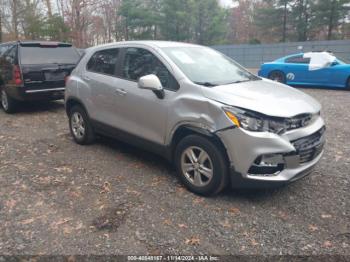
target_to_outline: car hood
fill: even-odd
[[[222,103],[228,105],[256,111],[266,115],[278,117],[291,117],[305,113],[316,113],[320,111],[321,107],[317,101],[308,95],[289,86],[265,79],[253,81],[210,87],[203,87],[204,95],[208,98]]]

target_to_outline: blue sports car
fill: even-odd
[[[290,55],[276,60],[275,61],[262,64],[261,68],[259,72],[259,76],[271,79],[280,82],[295,86],[305,86],[326,87],[330,87],[350,90],[350,64],[347,63],[324,52],[313,52],[311,53],[302,53]],[[334,58],[325,63],[321,66],[317,67],[324,57],[323,56],[324,54],[328,60],[328,56]],[[316,62],[316,67],[314,66]]]

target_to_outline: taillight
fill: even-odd
[[[21,85],[22,83],[22,77],[20,69],[18,65],[15,65],[13,68],[13,80],[16,85]]]

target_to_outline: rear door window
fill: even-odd
[[[76,64],[80,57],[79,53],[75,49],[74,47],[70,46],[62,46],[58,45],[48,46],[39,46],[41,45],[33,46],[27,46],[25,45],[20,47],[20,54],[21,64],[27,65],[42,64]]]
[[[17,45],[12,45],[14,46],[10,46],[8,50],[4,53],[4,57],[7,63],[12,64],[10,65],[17,64]]]
[[[178,83],[161,61],[153,54],[149,51],[141,48],[127,48],[125,53],[124,62],[122,73],[122,77],[129,80],[138,81],[139,78],[146,75],[153,74],[157,76],[162,84],[163,87],[169,90],[176,91],[179,87]]]
[[[116,69],[118,58],[119,53],[119,49],[117,48],[112,48],[114,49],[109,49],[98,51],[92,56],[87,64],[87,70],[92,72],[104,74],[109,75],[116,75]]]

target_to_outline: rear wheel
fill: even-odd
[[[95,139],[95,135],[91,124],[87,114],[84,109],[80,106],[75,106],[70,110],[69,115],[69,125],[71,133],[76,143],[83,145],[85,145],[93,143]]]
[[[3,109],[6,113],[14,113],[16,108],[16,101],[8,95],[6,91],[3,89],[1,89],[1,105]]]
[[[273,71],[269,74],[268,78],[274,81],[276,81],[282,83],[286,83],[286,78],[284,73],[280,71]]]
[[[227,184],[227,172],[228,174],[227,162],[224,153],[217,145],[210,140],[202,136],[196,135],[189,135],[180,141],[175,152],[175,161],[177,172],[185,186],[192,192],[203,195],[211,195],[219,193]]]
[[[347,84],[346,89],[350,91],[350,76],[347,81]]]

